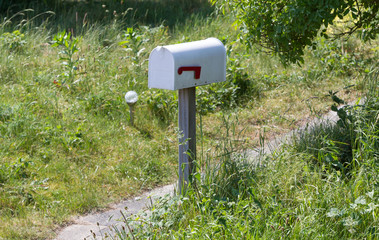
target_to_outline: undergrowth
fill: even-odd
[[[157,186],[175,181],[177,165],[177,92],[147,88],[147,62],[149,53],[157,46],[216,37],[225,44],[227,52],[227,82],[197,88],[197,115],[202,127],[198,153],[202,152],[198,172],[210,171],[204,176],[194,176],[200,182],[192,194],[182,199],[169,200],[177,210],[162,215],[172,214],[181,219],[174,236],[191,233],[187,228],[209,222],[207,231],[214,230],[215,237],[228,231],[227,225],[233,219],[243,232],[247,230],[249,221],[267,222],[274,215],[259,215],[267,210],[263,207],[272,205],[269,211],[279,214],[267,228],[280,228],[285,220],[277,201],[288,203],[280,188],[298,189],[297,184],[290,188],[288,181],[278,171],[270,161],[264,162],[272,173],[271,179],[277,186],[266,185],[267,194],[263,188],[258,193],[257,186],[268,184],[263,176],[270,174],[250,167],[249,161],[235,162],[236,149],[258,146],[260,133],[265,132],[268,139],[296,127],[311,114],[320,115],[328,109],[333,100],[325,93],[342,89],[338,94],[341,99],[352,100],[366,85],[363,80],[377,68],[375,64],[379,53],[376,43],[364,44],[354,35],[348,40],[334,41],[318,37],[315,51],[307,48],[304,65],[283,67],[277,58],[263,54],[257,45],[249,52],[238,39],[238,32],[233,26],[234,19],[217,15],[207,1],[160,1],[138,0],[134,1],[15,1],[8,10],[4,8],[6,1],[0,2],[0,239],[35,239],[54,238],[57,228],[67,224],[71,216],[105,208],[110,203],[126,198]],[[299,169],[324,167],[324,171],[338,171],[353,178],[356,149],[375,152],[365,145],[342,139],[326,139],[321,145],[325,150],[321,157],[332,157],[329,165],[309,148],[302,159],[298,153],[288,153],[290,161],[283,161],[285,165],[295,164],[291,171],[305,179]],[[139,100],[136,104],[134,126],[130,126],[128,108],[123,96],[130,90],[138,92]],[[199,215],[195,225],[189,225],[189,212],[177,205],[181,200],[195,215],[200,209],[209,215]],[[343,145],[351,159],[341,161],[344,171],[333,162],[346,159],[333,151]],[[225,122],[224,115],[239,115],[239,124]],[[237,220],[228,213],[238,212],[246,218]],[[365,129],[369,127],[358,125],[363,129],[359,138],[366,141]],[[355,107],[350,111],[363,111],[367,108]],[[215,164],[219,170],[206,168]],[[222,129],[229,129],[223,138]],[[246,211],[239,208],[246,202]],[[253,234],[261,234],[262,227]],[[232,132],[240,133],[235,139]]]
[[[339,119],[336,124],[326,123],[316,126],[295,137],[294,142],[283,146],[270,154],[265,156],[263,162],[257,162],[257,159],[248,161],[246,157],[237,153],[233,146],[233,136],[237,138],[238,132],[233,131],[229,134],[231,123],[225,122],[225,135],[216,151],[210,157],[215,159],[215,165],[207,165],[201,176],[195,177],[187,192],[182,196],[167,196],[160,199],[151,206],[150,211],[124,218],[125,227],[121,228],[114,226],[104,239],[282,239],[377,239],[379,235],[378,223],[379,203],[379,182],[377,176],[379,169],[379,143],[378,139],[379,127],[379,94],[378,69],[376,66],[365,79],[365,101],[337,109],[335,105],[331,108],[337,111]],[[341,99],[333,94],[335,103],[341,103]]]

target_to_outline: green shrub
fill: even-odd
[[[16,30],[12,32],[7,32],[3,33],[0,37],[0,43],[2,47],[12,52],[18,52],[22,51],[23,48],[26,43],[25,35],[20,32],[19,30]]]
[[[154,90],[152,91],[145,91],[143,94],[144,101],[145,101],[149,110],[159,119],[163,122],[168,123],[172,123],[172,119],[178,119],[176,118],[178,109],[177,96],[175,91]]]

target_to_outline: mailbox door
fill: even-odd
[[[151,53],[149,58],[148,79],[148,87],[151,88],[167,89],[171,90],[175,90],[174,85],[174,79],[175,75],[173,70],[174,68],[174,59],[170,51],[164,47],[156,47]]]

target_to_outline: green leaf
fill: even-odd
[[[343,215],[343,211],[338,209],[339,208],[331,208],[329,212],[327,214],[326,213],[327,217],[333,218],[334,217],[338,217]]]
[[[372,199],[374,198],[374,190],[372,190],[372,191],[367,193],[366,195]]]
[[[365,200],[364,196],[360,196],[355,200],[355,204],[359,204],[364,205],[366,204],[366,200]]]
[[[122,41],[117,44],[121,45],[124,45],[129,43],[129,40],[124,40],[126,41]],[[125,47],[127,46],[122,46]]]

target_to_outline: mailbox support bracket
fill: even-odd
[[[193,160],[196,159],[196,87],[178,89],[178,96],[179,116],[178,116],[180,136],[179,139],[179,180],[178,184],[179,188],[179,193],[183,194],[189,182],[189,177],[192,173],[193,167]]]

